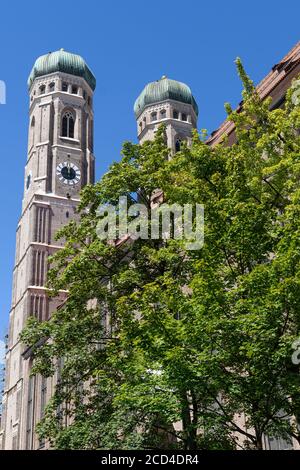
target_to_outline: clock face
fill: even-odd
[[[63,162],[65,163],[61,163],[57,166],[56,173],[60,181],[61,181],[65,184],[70,185],[74,185],[78,183],[80,181],[81,173],[78,167],[74,164],[70,162]]]

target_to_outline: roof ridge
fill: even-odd
[[[258,93],[263,100],[270,92],[286,75],[284,67],[280,69],[280,65],[286,63],[297,62],[300,58],[300,41],[298,41],[286,55],[276,64],[272,67],[270,71],[255,87]],[[212,131],[206,142],[211,143],[216,140],[230,130],[230,128],[234,129],[234,124],[226,119],[225,119],[216,130]],[[235,108],[238,109],[241,107],[241,103]]]

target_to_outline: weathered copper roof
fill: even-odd
[[[51,52],[38,58],[35,62],[28,79],[28,87],[30,88],[35,78],[55,72],[63,72],[84,78],[89,85],[94,90],[96,86],[96,79],[84,60],[81,56],[68,52],[61,48],[59,51]]]
[[[192,105],[196,114],[198,115],[198,107],[196,102],[189,87],[185,84],[181,82],[167,78],[168,77],[163,76],[160,80],[147,84],[135,102],[134,107],[134,111],[137,118],[141,114],[146,106],[159,102],[171,99],[177,101],[185,103]]]

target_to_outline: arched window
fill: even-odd
[[[179,118],[179,114],[177,110],[173,110],[173,117],[174,119],[178,119]]]
[[[146,121],[147,123],[146,119],[146,115],[143,119],[143,121],[144,129],[146,126]]]
[[[177,139],[175,143],[175,151],[178,152],[180,151],[181,147],[181,140],[179,139]]]
[[[151,114],[151,121],[156,121],[157,119],[157,114],[158,113],[154,112],[152,113]]]
[[[78,87],[76,85],[72,85],[72,94],[78,94]]]
[[[182,121],[187,121],[187,115],[184,113],[182,113]]]
[[[75,123],[73,114],[69,111],[68,111],[63,115],[62,124],[62,136],[65,137],[74,138],[74,123]]]
[[[34,127],[35,125],[35,118],[33,115],[31,122],[31,127]]]
[[[68,90],[68,84],[65,82],[63,82],[62,85],[62,91],[67,92]]]
[[[55,88],[55,83],[53,82],[52,81],[49,85],[49,92],[54,92]]]
[[[40,95],[44,94],[45,92],[45,85],[41,85],[39,88]]]
[[[167,110],[163,109],[160,111],[160,115],[161,119],[165,119],[166,117],[166,111]]]

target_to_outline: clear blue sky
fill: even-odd
[[[256,0],[245,2],[235,0],[207,2],[200,0],[153,0],[149,1],[123,0],[106,1],[100,0],[62,2],[57,0],[41,1],[28,0],[24,2],[1,1],[0,12],[1,23],[0,30],[0,80],[5,80],[7,87],[7,105],[0,105],[1,204],[0,323],[0,339],[5,334],[10,304],[12,271],[14,259],[15,229],[20,214],[27,143],[28,112],[27,77],[36,58],[40,55],[62,48],[79,54],[84,57],[97,78],[97,87],[94,101],[95,121],[95,146],[97,177],[98,179],[112,161],[119,158],[122,142],[126,140],[136,141],[136,126],[132,108],[135,99],[146,83],[160,78],[163,74],[187,83],[191,88],[199,106],[199,128],[207,128],[210,132],[219,126],[225,116],[223,104],[228,100],[235,106],[240,100],[241,87],[235,71],[234,60],[237,55],[241,57],[247,70],[256,83],[266,75],[272,66],[280,60],[299,39],[300,0],[279,2]]]

